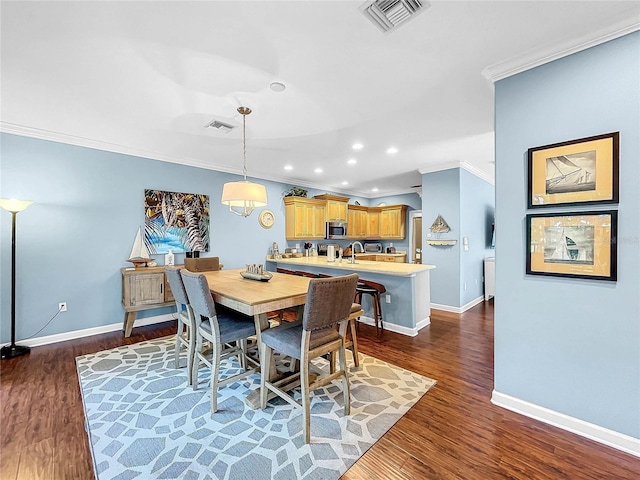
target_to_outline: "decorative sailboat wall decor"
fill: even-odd
[[[150,257],[149,259],[149,254],[142,237],[141,228],[139,228],[136,236],[134,242],[133,247],[131,251],[129,259],[126,261],[133,263],[137,267],[148,266],[148,262],[149,263],[153,261]]]
[[[449,226],[443,217],[439,213],[438,215],[432,224],[430,228],[431,232],[436,234],[437,238],[433,239],[427,239],[427,244],[434,246],[452,246],[456,244],[458,240],[452,239],[443,239],[439,238],[442,233],[447,233],[451,230]]]

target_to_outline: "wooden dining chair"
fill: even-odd
[[[175,367],[179,368],[179,358],[180,352],[183,346],[187,348],[187,384],[192,385],[192,374],[195,355],[197,330],[196,319],[192,309],[189,303],[187,295],[180,272],[183,269],[179,267],[165,267],[165,273],[170,287],[176,303],[177,315],[177,328],[174,357]]]
[[[232,310],[215,305],[207,281],[203,274],[182,270],[181,274],[190,305],[195,315],[202,319],[197,328],[195,356],[192,374],[192,384],[194,391],[198,386],[198,371],[200,363],[204,363],[211,368],[211,410],[214,414],[217,410],[217,395],[218,387],[236,381],[257,371],[259,364],[247,355],[247,338],[256,335],[254,318]],[[219,375],[221,359],[237,356],[242,368],[242,372],[220,380]],[[203,340],[209,341],[212,349],[208,352],[202,352]],[[249,363],[255,364],[254,368],[249,368]]]
[[[335,327],[339,322],[346,320],[350,316],[358,275],[352,274],[345,276],[311,279],[304,307],[302,323],[283,324],[262,332],[260,356],[261,364],[261,376],[260,399],[261,408],[266,408],[269,389],[293,405],[303,410],[303,430],[305,443],[310,443],[310,395],[312,391],[342,378],[342,387],[345,415],[350,415],[350,401],[349,382],[345,356],[345,341]],[[272,357],[274,350],[300,361],[300,371],[274,381],[267,378]],[[323,371],[315,372],[321,374],[310,384],[311,359],[336,352],[339,356],[339,368],[335,370],[331,359],[329,372]],[[286,391],[293,381],[301,386],[302,399],[300,404]]]

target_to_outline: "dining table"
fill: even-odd
[[[254,280],[242,277],[241,273],[244,269],[222,270],[201,272],[207,280],[214,302],[254,318],[256,329],[256,340],[259,347],[261,343],[261,332],[270,327],[266,312],[296,307],[298,308],[298,318],[301,319],[304,305],[306,301],[310,278],[301,276],[272,272],[272,277],[267,281]],[[259,408],[259,391],[254,391],[247,398],[247,403],[254,408]],[[278,375],[275,363],[270,366],[269,378],[274,378]]]

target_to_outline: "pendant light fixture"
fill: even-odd
[[[247,171],[246,164],[246,116],[252,112],[250,108],[240,106],[237,111],[243,116],[243,181],[225,183],[223,187],[221,202],[229,206],[229,210],[233,213],[246,217],[250,215],[254,208],[267,205],[267,194],[265,186],[247,181],[246,176]]]

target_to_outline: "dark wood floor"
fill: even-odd
[[[434,311],[431,325],[412,338],[387,332],[377,339],[373,328],[362,324],[359,337],[361,351],[437,380],[438,384],[429,392],[342,477],[347,480],[467,479],[640,479],[640,459],[492,405],[490,399],[493,383],[493,307],[490,301],[460,315]],[[171,334],[175,328],[170,322],[154,326],[134,328],[133,335],[125,340],[120,332],[34,348],[29,356],[0,362],[0,478],[4,480],[65,480],[94,478],[74,360],[76,356]]]

